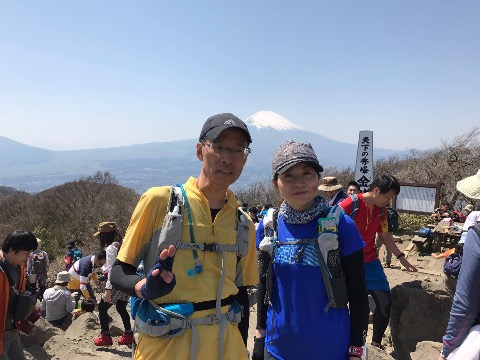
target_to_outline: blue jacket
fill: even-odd
[[[464,246],[462,260],[462,264],[457,284],[446,333],[443,339],[443,344],[442,353],[445,358],[464,341],[472,327],[479,323],[480,307],[480,238],[474,230],[470,229],[467,234]]]

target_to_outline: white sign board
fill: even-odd
[[[404,212],[423,213],[428,214],[434,212],[438,202],[438,188],[434,185],[429,186],[427,185],[423,186],[419,185],[405,184],[401,184],[401,189],[399,194],[397,195],[396,200],[395,207],[397,211]]]
[[[359,132],[359,139],[358,144],[356,164],[355,171],[355,181],[360,185],[360,189],[362,192],[367,191],[370,185],[373,180],[373,131],[368,131],[364,130]]]

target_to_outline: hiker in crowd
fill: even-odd
[[[340,205],[344,209],[346,214],[351,215],[366,245],[363,250],[368,293],[372,296],[376,306],[373,315],[373,329],[372,346],[381,347],[382,339],[389,322],[391,306],[391,295],[388,281],[380,261],[377,256],[375,245],[375,238],[377,234],[379,238],[388,250],[390,250],[393,254],[408,271],[418,271],[406,258],[404,253],[399,250],[393,239],[393,233],[389,232],[388,221],[388,212],[386,206],[390,204],[392,198],[400,193],[400,186],[396,178],[390,175],[383,175],[374,179],[369,188],[368,192],[354,195],[344,200]]]
[[[328,201],[328,206],[332,206],[336,205],[345,199],[347,196],[343,190],[342,185],[338,182],[337,178],[332,176],[322,178],[322,183],[318,187],[319,190],[324,192],[325,197]]]
[[[17,304],[18,297],[25,292],[26,284],[26,276],[25,265],[30,255],[38,246],[37,239],[31,232],[23,230],[17,230],[6,237],[2,245],[2,252],[0,255],[0,285],[1,289],[0,294],[0,360],[22,360],[26,359],[20,342],[20,338],[18,329],[21,319],[18,317],[23,317],[18,314],[19,310]]]
[[[463,208],[463,212],[466,217],[468,217],[469,214],[474,210],[474,206],[472,204],[468,204]]]
[[[28,259],[27,264],[27,273],[31,281],[31,286],[36,286],[37,290],[37,297],[40,301],[43,297],[43,294],[46,288],[47,284],[47,275],[49,268],[50,263],[49,258],[47,252],[41,250],[42,239],[37,238],[38,247],[37,248]]]
[[[249,208],[249,212],[248,212],[250,217],[254,223],[255,224],[257,224],[259,221],[257,216],[258,212],[258,211],[257,207],[254,206]]]
[[[69,271],[72,265],[77,261],[83,257],[81,249],[78,246],[78,244],[76,240],[71,240],[67,242],[67,252],[65,256],[65,271]]]
[[[461,264],[461,268],[457,282],[448,324],[443,340],[443,345],[441,354],[437,360],[473,360],[479,358],[480,350],[480,238],[480,224],[475,224],[468,231],[465,240]],[[480,170],[474,175],[463,179],[457,182],[457,190],[467,197],[473,199],[480,200]]]
[[[75,302],[70,291],[66,288],[71,279],[70,274],[66,271],[62,271],[57,274],[55,285],[44,292],[43,299],[41,305],[41,310],[42,314],[49,323],[65,330],[71,322],[72,316],[72,312],[75,308]]]
[[[261,213],[260,211],[259,217],[260,219],[266,216],[266,215],[271,208],[273,208],[273,205],[269,203],[267,204],[265,204],[262,208]]]
[[[347,190],[346,194],[349,195],[354,194],[358,194],[360,191],[360,185],[355,181],[350,181],[347,185]]]
[[[94,339],[95,346],[108,346],[113,344],[113,342],[109,327],[108,310],[114,304],[117,311],[120,315],[125,329],[123,333],[117,340],[118,344],[123,345],[131,345],[133,341],[133,334],[130,322],[130,316],[127,310],[127,306],[129,298],[127,294],[113,288],[111,282],[111,270],[118,253],[122,240],[121,236],[117,230],[115,222],[102,222],[98,225],[98,229],[94,236],[99,238],[101,248],[105,249],[106,253],[106,262],[103,267],[106,273],[106,281],[104,293],[98,306],[100,326],[101,326],[101,334]]]
[[[447,218],[452,218],[452,211],[450,210],[450,206],[448,203],[444,202],[445,203],[442,203],[440,207],[435,209],[431,216],[435,223],[436,224],[440,221]]]
[[[114,287],[132,296],[150,300],[161,306],[173,305],[183,311],[190,321],[183,321],[182,335],[153,337],[139,331],[139,340],[135,353],[135,359],[157,360],[168,359],[247,359],[246,343],[248,332],[248,318],[249,310],[247,286],[258,284],[258,276],[254,228],[250,217],[240,209],[238,200],[229,188],[241,174],[250,152],[251,136],[244,122],[232,114],[225,113],[212,116],[203,125],[196,148],[196,156],[201,162],[201,169],[198,179],[192,177],[185,183],[176,187],[167,186],[152,188],[143,194],[133,214],[122,245],[112,270],[111,281]],[[136,272],[141,260],[144,260],[146,278],[139,277]],[[141,320],[142,304],[152,308],[148,302],[143,302],[136,313],[135,322]],[[237,328],[242,312],[238,302],[242,305],[244,317]],[[170,324],[175,327],[169,333],[178,331],[179,325]],[[155,246],[161,238],[159,247]]]
[[[464,242],[469,228],[474,225],[478,223],[480,223],[480,211],[473,211],[473,205],[468,205],[464,208],[471,206],[472,211],[470,211],[468,215],[462,228],[461,240]]]
[[[106,260],[106,254],[105,250],[101,250],[94,255],[88,255],[75,262],[70,269],[69,272],[71,279],[67,287],[72,293],[75,293],[75,306],[76,308],[82,295],[87,299],[93,299],[96,303],[95,293],[90,283],[90,279],[97,282],[98,277],[94,269],[99,268],[105,264]]]
[[[369,313],[363,261],[363,242],[353,221],[347,216],[343,216],[343,209],[336,207],[332,209],[318,193],[320,174],[323,170],[310,144],[290,141],[280,145],[272,161],[272,183],[283,199],[274,221],[275,237],[263,237],[259,244],[259,261],[260,281],[257,292],[257,324],[254,343],[253,359],[310,359],[327,358],[333,360],[358,359],[363,353]],[[339,285],[333,288],[332,283]],[[328,295],[333,290],[333,296]]]
[[[274,218],[277,214],[277,210],[272,206],[268,208],[268,209],[256,227],[256,244],[258,250],[258,245],[264,237],[271,237],[274,235],[273,222]]]

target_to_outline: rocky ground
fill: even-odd
[[[127,359],[131,357],[131,349],[126,346],[121,346],[115,343],[109,347],[96,347],[93,342],[99,331],[99,324],[95,314],[84,314],[74,321],[70,327],[65,331],[53,327],[41,317],[32,327],[29,335],[22,335],[22,340],[28,359],[43,360],[81,360],[99,359],[106,360]],[[400,269],[395,263],[393,267],[385,269],[391,288],[404,283],[427,283],[431,287],[442,288],[441,263],[430,257],[418,257],[411,245],[409,259],[421,267],[419,273],[409,273]],[[383,340],[385,351],[369,347],[369,359],[408,359],[435,359],[439,352],[441,339],[422,339],[420,334],[420,340],[433,340],[437,342],[423,342],[417,344],[417,351],[409,357],[405,356],[398,357],[395,353],[391,333],[391,329],[389,326]],[[115,339],[122,334],[122,326],[120,318],[113,306],[109,312],[113,319],[111,331]],[[253,346],[253,339],[256,323],[256,305],[254,303],[250,310],[250,332],[248,348],[251,352]],[[427,320],[419,314],[415,327],[424,327]],[[398,245],[406,251],[410,242],[406,241]],[[372,326],[370,323],[367,344],[371,341]],[[399,323],[416,321],[399,317]],[[443,317],[448,316],[448,312]]]

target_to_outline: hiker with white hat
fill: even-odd
[[[44,292],[43,296],[43,300],[41,304],[41,311],[44,315],[47,321],[53,325],[59,327],[65,324],[68,318],[71,319],[71,313],[75,307],[75,302],[72,297],[71,292],[66,288],[71,279],[70,274],[66,271],[62,271],[57,274],[55,285]]]
[[[480,355],[480,326],[478,321],[480,313],[480,224],[475,224],[469,228],[466,234],[463,251],[461,270],[458,277],[456,290],[451,309],[450,316],[446,332],[443,338],[443,345],[439,360],[469,360],[478,359]],[[480,170],[474,175],[468,177],[457,182],[457,190],[467,197],[473,199],[480,200]]]
[[[323,178],[323,183],[317,188],[325,193],[325,198],[329,199],[328,204],[330,206],[336,205],[345,199],[347,196],[343,190],[341,185],[336,177],[330,176]]]

